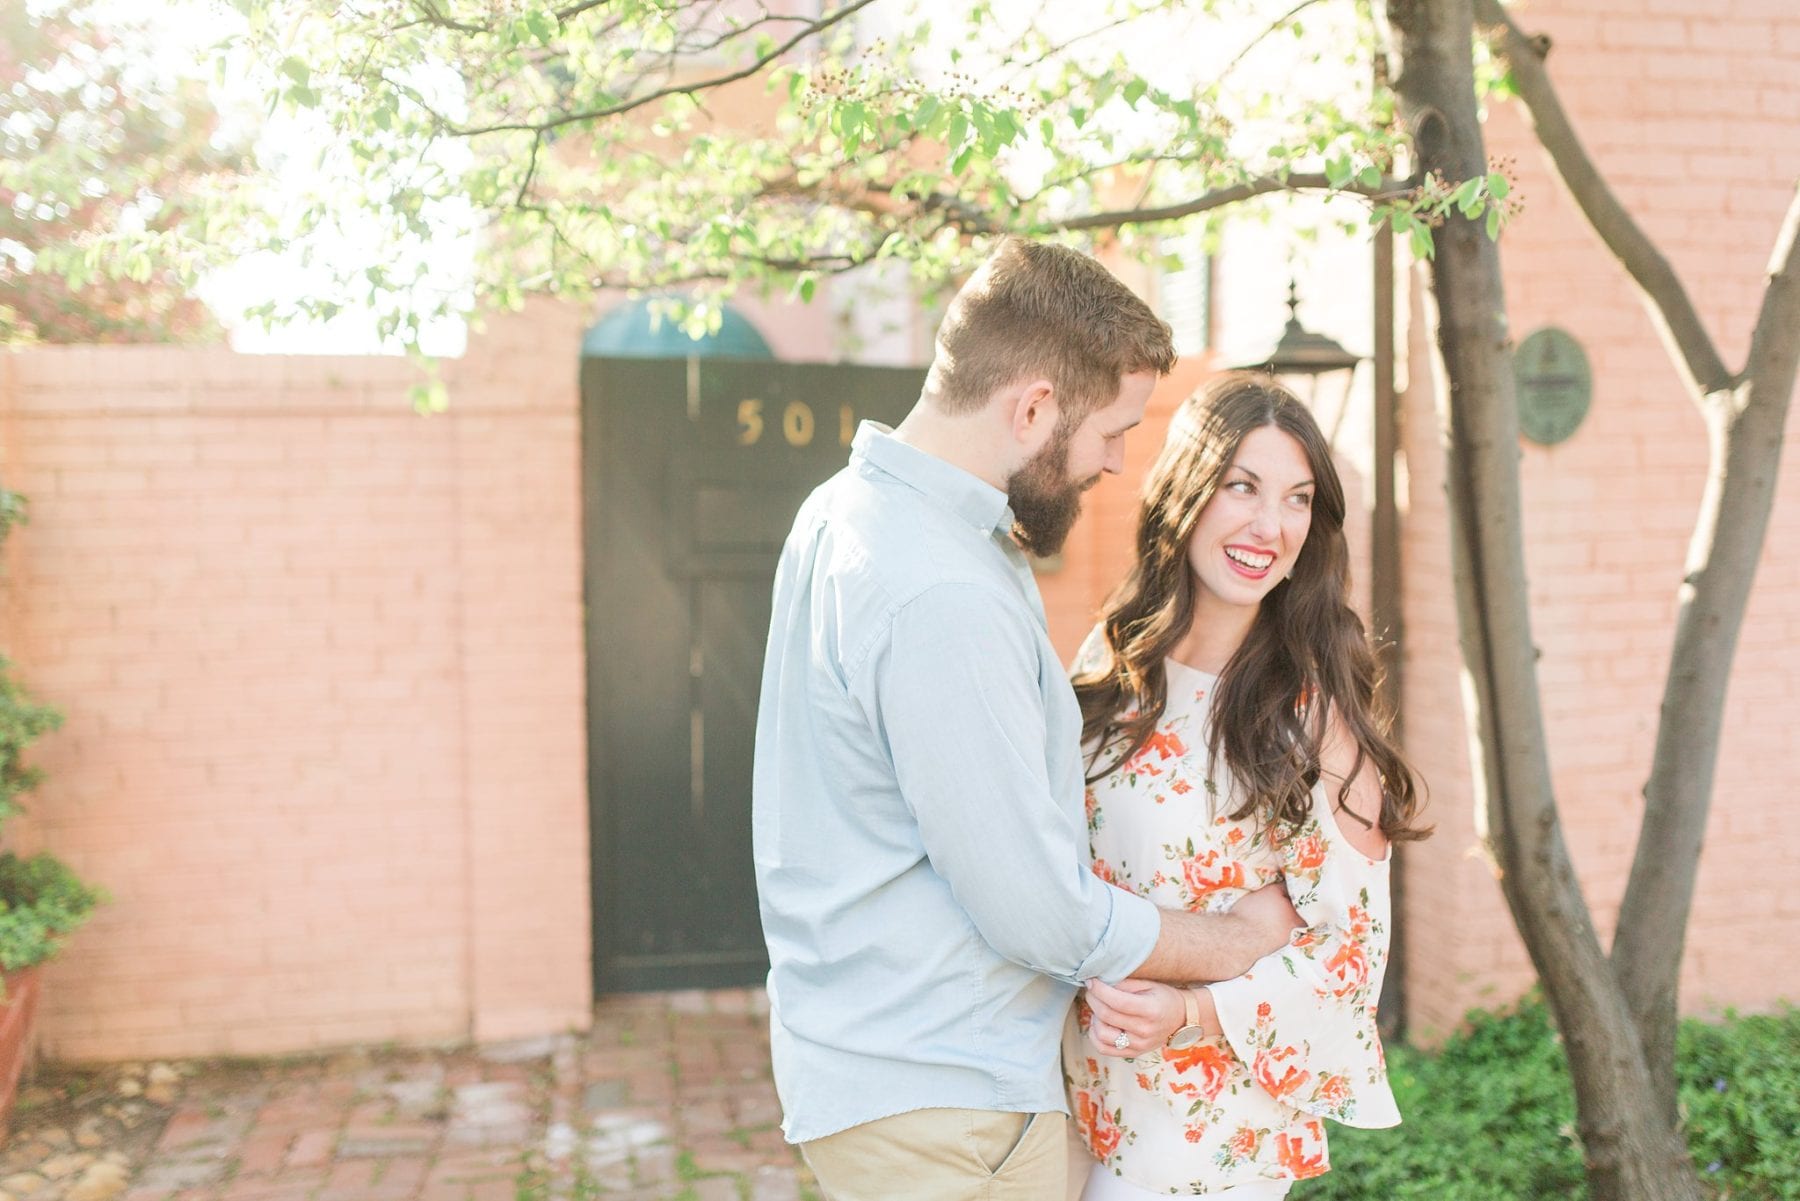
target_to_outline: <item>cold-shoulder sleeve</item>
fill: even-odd
[[[1074,676],[1096,670],[1106,663],[1108,653],[1103,626],[1097,623],[1089,632],[1076,652],[1069,666],[1069,675]]]
[[[1384,1054],[1376,1024],[1376,1010],[1388,952],[1390,915],[1389,858],[1370,860],[1340,834],[1324,785],[1314,788],[1312,815],[1300,828],[1279,831],[1284,875],[1291,900],[1307,926],[1295,932],[1286,947],[1266,957],[1239,978],[1209,985],[1226,1038],[1260,1088],[1276,1099],[1303,1112],[1360,1128],[1397,1126],[1401,1119],[1387,1080]]]

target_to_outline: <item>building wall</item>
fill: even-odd
[[[1515,107],[1494,105],[1487,127],[1490,155],[1514,160],[1526,210],[1500,242],[1514,339],[1547,324],[1566,328],[1585,346],[1594,375],[1592,411],[1574,437],[1552,448],[1521,444],[1526,555],[1554,782],[1570,845],[1603,938],[1610,940],[1637,836],[1685,555],[1708,463],[1703,427],[1636,291],[1558,184]],[[1619,197],[1678,270],[1728,364],[1742,365],[1775,236],[1800,168],[1800,31],[1786,0],[1533,0],[1518,19],[1553,38],[1549,67],[1577,130]],[[1800,426],[1789,421],[1777,500],[1726,699],[1725,731],[1682,980],[1683,1007],[1700,1013],[1800,997],[1800,965],[1768,951],[1800,941],[1800,899],[1747,882],[1784,878],[1800,866],[1800,832],[1787,813],[1793,717],[1800,690]],[[1510,1002],[1533,977],[1474,833],[1442,495],[1443,467],[1429,391],[1430,344],[1415,335],[1406,423],[1412,486],[1405,538],[1407,743],[1431,784],[1438,837],[1407,853],[1410,1014],[1419,1033],[1447,1030],[1470,1005]]]
[[[0,357],[0,473],[33,507],[6,555],[4,643],[29,687],[68,718],[33,754],[47,777],[19,839],[52,848],[114,897],[48,969],[41,1036],[46,1053],[68,1059],[273,1052],[359,1042],[509,1037],[585,1025],[590,1001],[575,320],[548,310],[500,323],[448,372],[453,411],[426,419],[410,411],[411,368],[398,359],[261,358],[177,348],[49,348]]]
[[[115,896],[48,972],[42,1036],[49,1054],[72,1059],[285,1051],[355,1042],[513,1037],[585,1024],[590,996],[576,350],[580,317],[547,306],[494,322],[448,370],[452,411],[420,419],[407,406],[412,371],[398,360],[266,358],[163,348],[47,349],[0,356],[0,480],[32,496],[34,519],[6,548],[0,631],[27,684],[69,716],[34,756],[48,773],[33,819],[8,835],[61,853]],[[1488,128],[1494,154],[1513,156],[1528,209],[1501,243],[1515,334],[1558,323],[1582,340],[1595,367],[1594,411],[1568,443],[1522,449],[1528,563],[1555,777],[1572,848],[1604,932],[1611,932],[1635,837],[1682,562],[1706,463],[1701,426],[1632,288],[1551,178],[1517,113],[1497,104]],[[1767,254],[1800,157],[1800,40],[1781,0],[1534,0],[1525,19],[1555,38],[1552,69],[1591,152],[1684,277],[1729,361],[1742,361]],[[1409,999],[1415,1031],[1448,1030],[1468,1006],[1511,1001],[1531,976],[1478,843],[1473,819],[1425,314],[1410,322],[1405,537],[1406,743],[1430,785],[1437,837],[1406,852]],[[1684,979],[1684,1004],[1699,1011],[1800,997],[1800,969],[1767,949],[1800,939],[1800,898],[1743,886],[1800,869],[1800,837],[1784,811],[1791,716],[1800,694],[1800,498],[1792,421],[1777,504],[1739,650]],[[1057,568],[1040,576],[1056,646],[1071,654],[1130,559],[1135,493],[1175,406],[1209,370],[1189,360],[1158,391],[1129,449],[1127,475],[1096,488]],[[787,354],[828,358],[826,339],[764,327]],[[1366,524],[1355,522],[1351,540],[1364,578]],[[1349,474],[1354,515],[1366,490]]]

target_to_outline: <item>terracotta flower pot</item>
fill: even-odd
[[[35,966],[3,974],[5,993],[0,1002],[0,1137],[5,1134],[22,1073],[32,1049],[31,1033],[39,994],[39,968]]]

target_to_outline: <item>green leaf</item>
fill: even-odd
[[[1127,105],[1135,109],[1139,100],[1144,96],[1148,89],[1148,82],[1139,77],[1131,80],[1125,87],[1122,94]]]
[[[1486,231],[1489,238],[1497,241],[1501,225],[1501,215],[1499,209],[1490,207],[1486,215]]]
[[[410,400],[415,411],[421,414],[441,413],[448,409],[447,387],[442,379],[433,379],[427,382],[414,385],[410,390]]]
[[[1415,258],[1429,261],[1435,257],[1435,249],[1432,237],[1427,227],[1422,224],[1414,223],[1410,231],[1410,239],[1412,252]]]
[[[1487,190],[1494,199],[1504,199],[1508,194],[1510,186],[1506,176],[1498,172],[1492,172],[1487,175]]]
[[[1324,166],[1328,184],[1333,188],[1343,188],[1352,176],[1352,166],[1348,156],[1334,156],[1326,160]]]
[[[1473,218],[1483,204],[1481,192],[1484,179],[1480,177],[1474,177],[1461,183],[1451,195],[1450,201],[1465,218]]]
[[[1357,175],[1358,182],[1363,188],[1374,189],[1380,185],[1382,176],[1379,168],[1371,164],[1363,168]]]
[[[295,83],[303,86],[309,83],[311,71],[308,65],[297,57],[289,56],[281,63],[280,70]]]

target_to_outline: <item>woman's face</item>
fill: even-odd
[[[1315,487],[1311,468],[1301,442],[1276,426],[1264,426],[1247,433],[1215,493],[1201,513],[1189,543],[1188,556],[1197,581],[1199,605],[1203,608],[1215,604],[1254,608],[1293,568],[1310,528]]]

